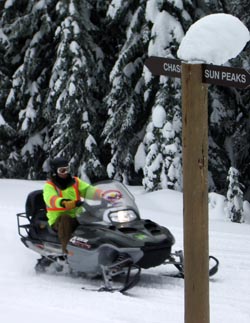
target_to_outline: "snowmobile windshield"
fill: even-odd
[[[136,205],[134,196],[131,193],[126,187],[126,186],[117,181],[111,180],[110,181],[97,182],[94,186],[102,190],[102,200],[91,200],[87,199],[85,200],[89,206],[89,210],[93,216],[97,217],[100,221],[120,223],[124,223],[134,221],[140,218],[139,215],[139,211]]]

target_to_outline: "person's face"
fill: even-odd
[[[66,167],[60,167],[57,169],[57,173],[59,177],[64,179],[67,178],[68,175],[70,171],[70,167],[68,166],[64,166]]]

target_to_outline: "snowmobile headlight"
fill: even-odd
[[[137,216],[135,212],[131,210],[118,210],[120,211],[112,212],[109,215],[112,222],[123,223],[129,222],[133,221],[137,219]]]

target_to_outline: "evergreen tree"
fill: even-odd
[[[144,15],[145,5],[144,1],[125,1],[120,3],[120,7],[113,8],[111,2],[108,12],[108,17],[110,20],[110,28],[116,28],[120,34],[120,38],[123,42],[117,59],[110,73],[110,78],[111,88],[105,99],[106,106],[108,113],[108,118],[103,131],[103,135],[105,139],[105,143],[110,145],[111,149],[111,159],[107,168],[109,177],[117,178],[126,182],[132,182],[134,173],[134,162],[135,148],[139,144],[141,137],[140,132],[145,122],[143,102],[142,103],[143,89],[143,81],[142,76],[143,62],[146,56],[145,46],[147,43],[147,26],[145,26],[145,20]],[[125,33],[121,30],[125,30]]]
[[[172,82],[167,82],[156,95],[156,102],[153,108],[152,119],[147,128],[144,140],[145,152],[146,156],[145,165],[143,169],[144,175],[143,184],[146,190],[151,191],[164,188],[169,188],[177,190],[182,190],[182,180],[181,133],[181,110],[177,98],[174,105],[174,100],[171,101],[167,99],[171,96],[171,91],[173,99],[176,92],[178,97],[179,90],[174,88]]]
[[[230,167],[227,178],[229,185],[228,183],[227,200],[227,211],[228,215],[232,222],[236,222],[238,223],[243,222],[243,193],[241,189],[242,185],[239,182],[239,171],[233,167]]]
[[[158,85],[158,90],[155,96],[152,88],[154,79],[150,73],[145,69],[145,81],[147,89],[146,102],[150,99],[153,103],[152,108],[152,117],[145,133],[144,141],[146,158],[144,170],[143,184],[146,190],[154,190],[164,188],[169,188],[178,190],[182,190],[182,181],[181,136],[181,113],[180,100],[181,94],[180,81],[173,78],[164,77],[160,77]],[[182,25],[186,26],[191,22],[191,18],[187,13],[183,6],[175,5],[166,1],[159,2],[149,1],[147,5],[146,16],[153,25],[151,32],[151,39],[148,48],[148,56],[170,57],[171,58],[176,57],[176,51],[184,33]],[[166,114],[159,127],[155,124],[153,115],[157,113],[159,107],[164,110]]]
[[[120,179],[128,183],[144,184],[145,188],[151,190],[167,187],[181,190],[181,98],[180,81],[173,78],[152,76],[144,65],[145,59],[149,56],[176,58],[176,52],[184,34],[193,22],[209,13],[222,12],[234,14],[249,28],[249,5],[247,0],[218,1],[212,0],[189,1],[149,0],[100,1],[90,0],[48,0],[44,1],[24,0],[4,0],[0,4],[0,176],[18,178],[44,178],[43,166],[48,157],[63,155],[70,159],[77,173],[94,181],[107,176]],[[225,194],[227,190],[226,177],[230,165],[235,165],[241,174],[245,185],[250,188],[249,113],[250,104],[249,91],[209,86],[209,186],[211,190]],[[242,53],[226,64],[249,70],[249,43]],[[156,116],[160,110],[163,118],[159,124]]]
[[[250,144],[249,140],[250,134],[250,93],[248,89],[244,90],[237,90],[237,88],[234,92],[235,102],[235,107],[237,114],[234,120],[234,126],[235,124],[234,132],[232,136],[232,145],[234,156],[234,163],[240,171],[241,175],[244,180],[244,185],[246,188],[245,198],[250,200]],[[243,0],[235,0],[227,2],[228,10],[240,19],[247,27],[250,31],[250,19],[249,12],[250,6],[249,1]],[[250,63],[249,59],[250,51],[250,43],[248,43],[245,48],[240,55],[231,62],[233,67],[241,67],[246,70],[250,70]]]
[[[227,89],[216,86],[211,86],[209,90],[209,163],[210,176],[209,183],[209,190],[219,192],[223,194],[225,193],[225,186],[227,175],[227,171],[230,166],[230,164],[235,163],[232,144],[232,136],[235,129],[235,125],[234,121],[237,115],[237,111],[234,105],[234,97],[232,89]]]
[[[21,2],[16,1],[6,2],[2,17],[3,34],[7,38],[3,59],[10,69],[9,77],[13,79],[3,111],[3,116],[8,123],[8,120],[16,131],[17,136],[11,144],[14,151],[6,154],[5,171],[10,177],[19,177],[38,178],[43,175],[41,167],[48,156],[63,155],[70,159],[75,167],[81,173],[94,178],[99,177],[103,170],[98,156],[99,152],[95,137],[100,131],[94,130],[99,121],[96,114],[97,104],[94,98],[98,92],[97,79],[100,75],[102,55],[102,51],[93,42],[90,34],[95,32],[95,28],[89,19],[90,15],[88,1],[29,1]]]
[[[93,179],[100,178],[104,171],[98,156],[99,152],[96,139],[97,133],[96,128],[100,126],[101,122],[98,118],[97,110],[99,105],[94,98],[94,94],[96,90],[98,77],[103,66],[99,62],[102,58],[102,52],[93,41],[91,34],[96,28],[89,19],[90,13],[86,2],[72,1],[68,3],[58,1],[57,6],[59,23],[55,35],[57,46],[57,55],[56,60],[53,66],[49,86],[49,91],[47,101],[47,118],[52,117],[52,125],[53,133],[51,139],[51,155],[67,156],[76,170],[77,166],[79,174],[83,177],[87,176]]]
[[[232,164],[237,165],[237,169],[239,169],[244,179],[244,185],[250,187],[249,168],[249,146],[247,138],[249,138],[249,118],[250,96],[249,91],[240,90],[233,88],[214,86],[209,86],[209,179],[209,187],[210,191],[216,191],[226,195],[226,185],[227,171]],[[250,25],[248,13],[250,6],[248,1],[231,0],[219,1],[212,0],[208,1],[198,1],[199,11],[196,7],[196,19],[208,14],[222,12],[234,15],[240,19],[249,29]],[[234,67],[241,67],[247,70],[250,68],[249,57],[249,44],[236,58],[229,61],[227,65]]]
[[[8,88],[8,96],[5,103],[5,108],[2,113],[6,121],[15,131],[15,138],[12,139],[11,146],[12,151],[6,155],[5,172],[8,177],[20,177],[37,178],[42,172],[42,164],[44,159],[43,142],[46,124],[42,116],[42,104],[44,97],[44,91],[46,84],[46,75],[49,63],[50,48],[48,48],[48,42],[51,38],[51,21],[50,17],[51,3],[28,1],[21,2],[19,1],[6,1],[3,13],[1,18],[2,22],[2,31],[6,38],[5,54],[2,58],[3,64],[8,66],[8,76],[11,84]]]

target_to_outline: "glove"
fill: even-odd
[[[76,206],[76,201],[72,200],[62,200],[61,204],[65,209],[70,210],[75,208]]]

